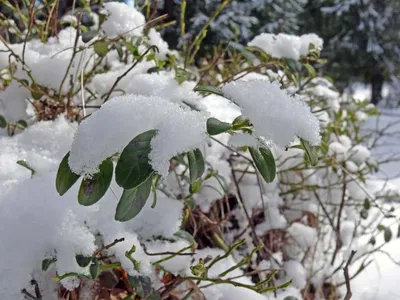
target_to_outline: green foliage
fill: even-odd
[[[3,117],[5,116],[0,115],[0,128],[6,128],[7,126],[7,122],[5,118]]]
[[[83,178],[78,194],[78,202],[82,205],[89,206],[94,204],[102,198],[107,191],[111,183],[113,172],[113,164],[111,159],[107,159],[99,166],[99,172],[95,174],[90,178]]]
[[[223,122],[215,118],[209,118],[207,121],[207,130],[208,134],[213,135],[217,135],[228,131],[232,129],[232,124],[225,122]]]
[[[135,291],[136,294],[143,299],[154,300],[159,300],[160,298],[160,294],[152,287],[152,283],[150,278],[149,277],[141,276],[129,276],[128,279],[131,286]]]
[[[115,220],[122,222],[127,221],[133,218],[138,214],[139,214],[142,209],[146,203],[151,191],[152,185],[153,176],[149,176],[144,182],[137,186],[131,189],[125,189],[121,197],[117,206],[115,216]]]
[[[187,157],[188,155],[188,161],[190,174],[190,178],[192,182],[196,180],[202,176],[205,170],[205,165],[203,156],[200,150],[196,149],[193,151],[188,152]]]
[[[61,162],[59,166],[56,178],[56,189],[60,196],[64,195],[75,183],[79,178],[80,176],[76,174],[71,171],[69,166],[68,161],[70,153],[68,152],[64,157]]]
[[[88,266],[92,261],[92,257],[90,255],[89,257],[82,255],[77,255],[75,256],[77,264],[81,267],[84,268]]]
[[[153,170],[149,162],[149,154],[151,150],[150,142],[157,132],[154,130],[149,130],[135,137],[124,149],[121,154],[116,167],[116,180],[117,184],[125,189],[131,189],[139,185],[149,178],[153,172]]]
[[[255,165],[262,176],[267,183],[271,183],[275,178],[276,174],[276,169],[275,160],[272,153],[269,148],[263,147],[258,147],[260,148],[253,147],[249,147],[249,149],[250,153]]]

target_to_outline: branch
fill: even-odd
[[[107,102],[110,97],[112,92],[113,92],[120,80],[126,76],[139,62],[141,62],[144,57],[151,51],[149,50],[157,50],[155,51],[159,52],[159,50],[157,46],[153,45],[149,47],[138,59],[130,68],[117,78],[112,87],[108,93],[104,101],[104,103]]]
[[[343,300],[347,300],[351,299],[352,295],[350,283],[350,278],[348,270],[349,266],[350,265],[353,258],[356,253],[356,251],[352,250],[349,258],[343,270],[344,272],[344,274],[346,286],[347,291],[345,296]]]

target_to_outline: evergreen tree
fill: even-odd
[[[354,80],[362,80],[372,84],[372,102],[376,104],[381,100],[383,81],[395,75],[399,65],[400,47],[400,38],[399,34],[400,22],[399,16],[400,12],[400,1],[396,0],[310,0],[306,7],[306,11],[302,16],[302,31],[313,31],[323,37],[325,42],[323,54],[330,63],[325,67],[333,76],[343,88],[350,82]]]

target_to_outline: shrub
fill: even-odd
[[[36,8],[32,3],[27,12],[10,5],[21,17],[22,25],[5,24],[24,42],[11,44],[3,36],[0,61],[4,91],[0,92],[2,134],[14,137],[2,139],[1,170],[0,219],[1,255],[0,295],[6,300],[34,294],[36,298],[55,297],[55,290],[83,299],[111,293],[130,298],[163,299],[170,295],[181,299],[193,296],[263,299],[262,294],[278,290],[282,298],[286,295],[300,297],[319,292],[324,285],[332,286],[332,291],[343,283],[340,271],[349,259],[351,250],[358,250],[352,260],[362,260],[361,269],[366,265],[381,230],[387,243],[393,235],[389,227],[381,224],[382,218],[390,218],[391,209],[381,206],[378,200],[392,192],[388,187],[377,193],[369,191],[368,176],[376,170],[378,164],[364,144],[368,138],[360,130],[361,123],[376,112],[372,105],[339,96],[331,82],[317,74],[316,67],[325,61],[319,57],[323,42],[315,35],[298,36],[261,34],[248,45],[223,49],[216,47],[212,57],[205,57],[199,69],[191,65],[196,55],[197,44],[186,47],[186,59],[176,52],[170,50],[153,27],[157,20],[146,21],[140,12],[124,4],[111,2],[96,14],[85,7],[67,18],[58,19],[50,14],[57,1]],[[90,28],[81,24],[84,10],[93,20]],[[40,21],[33,18],[38,9],[47,17]],[[56,26],[67,23],[71,25],[58,31]]]

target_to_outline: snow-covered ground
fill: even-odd
[[[386,254],[381,251],[373,255],[374,261],[358,276],[352,281],[353,299],[358,300],[393,300],[400,299],[400,284],[399,286],[400,264],[394,263],[400,261],[400,240],[398,237],[399,223],[392,220],[388,223],[394,223],[391,227],[393,234],[393,240],[381,249],[389,254],[391,258]],[[400,191],[400,111],[392,110],[381,110],[381,116],[373,117],[365,124],[364,129],[373,133],[372,139],[376,136],[382,133],[386,135],[378,141],[375,148],[372,152],[380,161],[387,160],[391,162],[381,164],[381,172],[376,175],[382,179],[382,183],[387,180],[394,190]],[[389,203],[396,208],[395,215],[400,216],[400,202]]]

